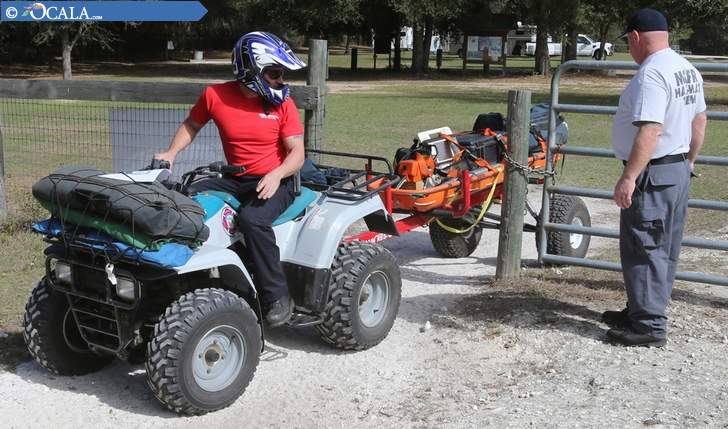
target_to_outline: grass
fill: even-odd
[[[549,80],[534,76],[482,78],[479,74],[458,76],[438,75],[432,79],[399,75],[391,76],[383,73],[373,80],[331,81],[339,85],[327,98],[324,138],[327,149],[377,155],[392,159],[397,148],[409,146],[417,131],[449,125],[453,130],[468,130],[479,113],[494,111],[505,114],[508,89],[527,88],[533,90],[533,102],[549,101]],[[43,274],[43,243],[39,237],[27,232],[29,222],[45,216],[28,194],[32,183],[61,164],[82,160],[108,169],[110,165],[110,147],[108,125],[108,105],[84,103],[55,103],[53,107],[39,103],[12,107],[22,116],[3,116],[6,126],[13,130],[4,137],[9,204],[14,214],[0,229],[0,244],[5,250],[0,261],[0,331],[19,333],[20,319],[29,291]],[[560,102],[582,104],[615,105],[626,79],[585,73],[565,78]],[[558,179],[562,183],[610,190],[622,167],[616,160],[569,156]],[[566,114],[570,129],[570,145],[610,148],[611,117],[596,115]],[[700,167],[703,176],[693,182],[693,198],[728,199],[724,170],[717,167]],[[703,154],[728,156],[728,129],[724,123],[711,121]],[[711,212],[691,219],[689,227],[693,233],[715,231],[725,224],[725,218]],[[706,89],[710,109],[728,110],[728,86],[716,82]],[[7,113],[7,104],[0,103],[0,109]]]

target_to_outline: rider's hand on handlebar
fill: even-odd
[[[169,162],[169,170],[171,171],[174,164],[174,161],[176,156],[168,151],[164,151],[166,152],[157,153],[154,155],[154,159],[163,160],[165,160]]]

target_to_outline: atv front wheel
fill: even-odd
[[[88,344],[81,336],[78,326],[70,308],[67,296],[52,289],[44,277],[33,290],[26,306],[26,310],[23,321],[23,336],[31,356],[42,366],[53,373],[60,375],[82,375],[97,371],[108,365],[115,358],[110,355],[98,354],[88,348]]]
[[[582,199],[575,196],[556,194],[551,198],[550,215],[550,223],[568,224],[578,226],[590,227],[591,223],[589,211]],[[547,232],[547,253],[554,255],[566,256],[578,258],[584,258],[588,250],[591,236],[563,231],[557,231],[553,230]],[[540,234],[536,233],[537,250],[540,246]]]
[[[382,341],[389,333],[397,314],[401,297],[401,281],[400,272],[393,255],[382,246],[370,243],[354,242],[341,245],[337,250],[331,270],[330,285],[330,296],[325,311],[324,321],[316,327],[323,340],[340,348],[360,350],[372,347]]]
[[[218,289],[199,289],[184,295],[169,306],[154,328],[154,336],[148,344],[146,367],[149,386],[157,398],[172,411],[183,414],[198,415],[226,407],[240,397],[252,379],[258,363],[261,349],[261,332],[257,317],[246,301],[229,291]]]

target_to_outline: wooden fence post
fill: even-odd
[[[526,192],[528,178],[526,172],[509,163],[506,170],[499,239],[496,273],[496,279],[513,278],[518,277],[520,273],[522,238]],[[510,155],[516,162],[526,166],[528,157],[528,139],[530,116],[531,92],[526,90],[508,91],[508,122],[507,126]]]
[[[304,136],[305,146],[308,149],[323,149],[323,130],[325,115],[325,100],[328,89],[326,85],[326,80],[328,73],[328,63],[327,40],[311,39],[309,48],[308,69],[307,85],[315,86],[319,88],[319,93],[317,106],[312,110],[305,110],[305,132]],[[312,160],[317,163],[320,162],[320,156],[311,156]]]
[[[4,157],[3,136],[2,118],[0,116],[0,221],[4,220],[7,214],[6,198],[5,175]]]

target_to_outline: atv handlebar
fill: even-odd
[[[163,159],[159,159],[153,158],[150,165],[146,167],[146,170],[163,169],[170,169],[171,165],[169,161]]]
[[[205,166],[201,166],[191,171],[184,173],[181,177],[182,184],[181,187],[181,192],[186,193],[189,186],[199,177],[215,177],[219,178],[225,175],[233,175],[245,172],[245,167],[241,166],[228,165],[221,161],[217,161]]]
[[[208,165],[207,167],[211,172],[215,172],[225,174],[240,174],[245,171],[245,167],[241,166],[227,165],[221,161],[217,161]],[[203,169],[206,167],[199,167]]]

